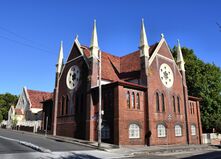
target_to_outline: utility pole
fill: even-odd
[[[48,124],[48,115],[46,118],[46,125],[45,136],[47,136]]]
[[[99,49],[99,60],[98,58],[99,66],[99,106],[98,110],[99,108],[98,113],[98,148],[102,147],[101,146],[101,125],[102,121],[101,114],[101,104],[102,98],[102,94],[101,90],[102,92],[101,85],[101,52]]]

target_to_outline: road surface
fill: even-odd
[[[42,135],[30,133],[24,133],[20,131],[15,131],[3,129],[0,129],[0,159],[37,159],[42,158],[40,159],[54,158],[56,159],[61,158],[65,159],[66,158],[70,159],[74,158],[87,159],[93,159],[104,158],[108,159],[113,158],[128,158],[129,155],[126,155],[119,149],[118,153],[111,151],[107,152],[94,149],[84,145],[62,142],[49,139]],[[180,159],[178,158],[187,159],[221,159],[221,150],[206,150],[186,152],[169,153],[165,154],[147,155],[142,155],[130,156],[129,158],[146,159]],[[20,144],[18,141],[23,141],[33,144],[46,149],[51,151],[46,153],[44,152],[40,152]]]

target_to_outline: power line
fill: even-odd
[[[35,46],[25,43],[15,40],[11,39],[7,37],[3,36],[0,35],[0,38],[5,39],[12,42],[25,46],[35,49],[45,52],[51,53],[53,52],[39,47],[35,47]]]
[[[27,38],[12,31],[1,26],[0,25],[0,29],[15,36],[19,38],[28,42],[34,43],[40,45],[42,46],[40,47],[45,47],[45,46],[41,44]]]

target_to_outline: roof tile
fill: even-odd
[[[45,100],[47,100],[53,97],[53,93],[45,92],[42,91],[32,90],[27,89],[27,93],[28,93],[31,104],[31,108],[42,108],[43,106],[43,104],[41,102]]]
[[[118,81],[124,79],[136,78],[139,77],[140,65],[140,54],[139,50],[138,50],[131,53],[121,57],[116,56],[109,54],[111,53],[103,52],[102,50],[102,79],[104,79],[112,81]],[[87,56],[85,57],[89,57],[90,55],[90,51],[88,47],[84,46],[82,46],[84,53]],[[151,57],[152,55],[158,44],[158,43],[153,44],[155,45],[150,46],[149,50],[150,54]]]

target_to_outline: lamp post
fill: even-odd
[[[101,145],[101,125],[102,121],[101,114],[101,102],[102,96],[101,81],[101,52],[99,49],[99,56],[98,60],[99,64],[99,104],[98,108],[99,106],[98,111],[98,146],[100,149]]]

